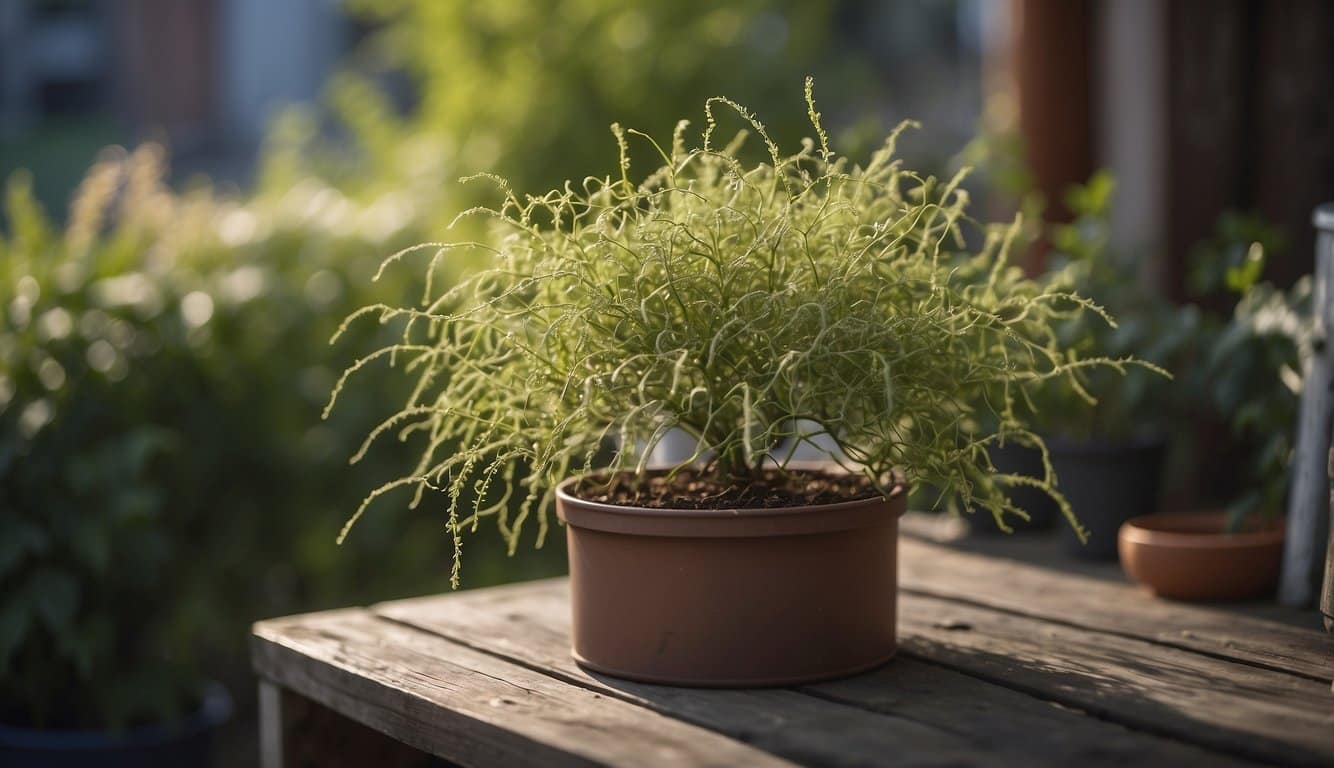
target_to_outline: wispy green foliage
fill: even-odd
[[[785,156],[756,117],[726,98],[708,100],[701,146],[687,147],[687,122],[680,122],[668,143],[613,125],[621,160],[615,173],[536,196],[521,196],[495,177],[502,203],[461,214],[488,217],[498,224],[495,243],[427,244],[389,257],[386,267],[415,252],[430,254],[428,276],[458,248],[485,250],[492,265],[446,291],[428,287],[420,307],[371,306],[350,318],[345,328],[367,315],[403,325],[402,341],[355,362],[348,373],[385,358],[416,378],[414,393],[366,442],[387,434],[421,441],[420,459],[410,472],[371,493],[348,526],[378,497],[396,488],[412,488],[415,505],[429,494],[443,493],[457,553],[459,534],[493,515],[513,549],[529,516],[537,518],[539,544],[545,535],[554,485],[597,466],[640,473],[653,447],[673,428],[697,435],[710,454],[695,456],[725,480],[744,484],[765,462],[783,462],[792,447],[815,437],[795,425],[814,423],[841,448],[838,459],[884,488],[892,471],[992,513],[1003,528],[1006,515],[1027,516],[1008,499],[1006,488],[1033,484],[1051,493],[1079,531],[1051,473],[1041,480],[993,473],[986,446],[1011,440],[1046,449],[1022,418],[1033,391],[1070,385],[1073,371],[1099,366],[1121,371],[1131,360],[1079,359],[1058,345],[1053,324],[1086,313],[1111,322],[1099,308],[1077,296],[1028,279],[1006,260],[1021,223],[981,226],[969,221],[962,174],[944,181],[907,171],[893,153],[903,124],[864,165],[855,165],[831,150],[808,86],[807,109],[817,139]],[[747,131],[720,146],[721,120],[738,116],[763,142],[767,162],[744,164],[737,156]],[[637,183],[629,143],[643,147],[656,166]],[[976,226],[981,246],[974,254],[965,248],[964,228]],[[512,517],[508,498],[517,492],[523,501]]]

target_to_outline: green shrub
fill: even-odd
[[[520,196],[500,179],[501,205],[464,212],[496,219],[500,229],[493,243],[428,244],[394,255],[386,267],[415,251],[433,253],[426,268],[427,291],[419,308],[368,307],[343,326],[353,330],[365,314],[402,324],[402,340],[355,362],[345,377],[388,357],[414,375],[415,387],[404,408],[374,430],[358,457],[382,434],[418,439],[420,458],[408,473],[371,493],[348,526],[379,496],[395,489],[411,488],[414,504],[436,492],[446,494],[457,556],[460,533],[492,514],[513,548],[530,513],[536,512],[540,544],[555,484],[602,464],[616,471],[643,472],[648,454],[669,429],[685,429],[716,454],[707,469],[732,485],[745,484],[784,441],[812,439],[793,425],[813,422],[882,490],[891,470],[996,515],[1027,515],[1008,499],[1007,485],[1038,485],[1053,496],[1079,531],[1050,474],[1041,480],[993,473],[985,447],[1011,439],[1046,450],[1020,414],[1033,392],[1073,382],[1075,373],[1094,367],[1121,371],[1134,361],[1077,357],[1056,342],[1056,323],[1088,313],[1110,322],[1095,305],[1025,277],[1005,260],[1020,223],[984,227],[979,252],[962,249],[968,198],[957,176],[946,183],[905,170],[893,156],[897,130],[865,166],[854,166],[831,151],[807,85],[808,116],[817,137],[795,155],[783,156],[762,125],[733,101],[710,99],[701,148],[687,149],[685,121],[666,144],[613,125],[622,158],[616,174],[534,196]],[[745,132],[723,147],[716,143],[718,109],[734,109],[762,139],[768,161],[748,165],[737,159]],[[431,274],[460,249],[490,253],[491,266],[448,289],[431,290]],[[638,183],[631,181],[629,140],[642,141],[663,163]],[[523,498],[516,517],[508,514],[511,493]]]
[[[0,721],[93,726],[161,718],[188,706],[202,678],[245,667],[246,624],[264,616],[436,590],[445,585],[449,559],[429,534],[438,524],[427,516],[379,524],[341,553],[333,544],[345,505],[407,455],[384,451],[387,464],[347,469],[346,462],[384,399],[407,396],[397,376],[381,375],[334,419],[321,423],[318,414],[334,379],[327,342],[342,317],[369,301],[398,301],[408,294],[408,285],[370,281],[384,250],[422,236],[422,216],[395,197],[357,202],[310,177],[238,202],[199,187],[180,195],[165,187],[162,152],[148,145],[129,155],[114,149],[88,173],[62,232],[33,204],[25,176],[11,178],[0,246],[0,678]],[[393,338],[369,325],[348,341],[373,345]],[[478,582],[497,581],[496,570],[481,570]]]

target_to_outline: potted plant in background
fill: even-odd
[[[1043,388],[1068,385],[1075,370],[1102,367],[1123,371],[1134,361],[1079,358],[1059,345],[1055,323],[1098,308],[1073,293],[1027,279],[1006,260],[1020,223],[978,228],[982,243],[975,253],[963,249],[967,198],[959,176],[945,182],[911,173],[892,157],[898,131],[861,167],[831,151],[807,83],[807,108],[815,135],[794,155],[783,155],[754,116],[725,98],[708,101],[701,147],[688,148],[683,120],[667,144],[613,125],[620,152],[619,172],[534,196],[520,196],[494,176],[503,200],[496,208],[467,211],[497,221],[496,243],[428,244],[427,291],[420,307],[371,306],[360,313],[403,324],[403,339],[353,363],[331,395],[331,408],[349,375],[382,358],[416,377],[416,389],[404,408],[372,432],[358,457],[382,434],[422,441],[420,460],[405,475],[374,490],[348,522],[349,528],[375,499],[398,488],[412,492],[413,504],[442,493],[459,568],[460,535],[492,516],[513,547],[535,517],[539,546],[547,535],[552,505],[568,527],[575,657],[589,668],[634,679],[697,685],[775,684],[843,675],[881,663],[895,651],[896,531],[908,484],[929,484],[1006,527],[1006,518],[1026,515],[1007,495],[1012,487],[1039,487],[1052,496],[1077,534],[1082,535],[1050,472],[1040,478],[996,473],[987,458],[990,446],[1015,440],[1045,450],[1015,404]],[[486,250],[494,265],[447,290],[434,290],[431,272],[460,247]],[[653,448],[674,428],[699,438],[699,449],[673,468],[647,469]],[[793,445],[833,440],[839,471],[797,466],[788,461]],[[748,159],[745,130],[724,146],[714,139],[722,109],[735,110],[763,144],[758,160]],[[661,164],[637,183],[631,176],[629,141],[639,141]]]
[[[1118,373],[1094,367],[1073,372],[1074,387],[1044,389],[1033,402],[1035,427],[1044,437],[1063,492],[1089,533],[1088,542],[1066,535],[1069,552],[1083,558],[1108,559],[1116,556],[1117,531],[1125,519],[1157,511],[1169,436],[1179,399],[1164,370],[1182,368],[1182,357],[1189,355],[1202,328],[1199,308],[1175,305],[1142,284],[1144,263],[1139,252],[1117,254],[1108,249],[1108,216],[1115,183],[1109,174],[1099,171],[1085,184],[1070,189],[1066,202],[1076,219],[1050,228],[1049,270],[1042,278],[1056,289],[1073,291],[1091,298],[1120,320],[1115,326],[1088,315],[1061,320],[1056,329],[1061,346],[1083,356],[1119,358],[1133,356],[1148,363]],[[1096,408],[1081,407],[1081,398],[1096,399]]]
[[[1220,222],[1220,248],[1202,250],[1192,275],[1193,287],[1202,294],[1225,288],[1241,295],[1229,321],[1209,340],[1199,373],[1190,382],[1189,391],[1227,421],[1248,458],[1243,484],[1225,511],[1158,514],[1131,519],[1122,526],[1119,536],[1120,558],[1127,575],[1163,597],[1199,600],[1244,599],[1272,593],[1279,575],[1284,534],[1283,516],[1290,477],[1289,465],[1306,363],[1313,353],[1314,329],[1311,313],[1311,280],[1306,276],[1285,292],[1261,280],[1267,245],[1272,249],[1280,241],[1274,232],[1256,221],[1231,215]]]

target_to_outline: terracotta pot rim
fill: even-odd
[[[585,500],[571,494],[569,489],[583,477],[571,477],[556,487],[558,518],[573,526],[629,535],[733,538],[820,533],[868,527],[896,519],[906,512],[907,489],[904,483],[897,483],[888,496],[876,496],[824,504],[766,508],[706,509],[649,508]]]
[[[1122,541],[1139,546],[1192,549],[1237,549],[1255,547],[1271,547],[1282,542],[1285,534],[1285,524],[1280,520],[1260,530],[1227,533],[1220,530],[1225,521],[1226,513],[1220,512],[1200,513],[1162,513],[1135,517],[1125,522],[1120,529],[1119,536]],[[1164,523],[1174,525],[1185,523],[1196,530],[1163,530],[1153,526]]]

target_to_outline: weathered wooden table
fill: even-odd
[[[1282,613],[1273,607],[1212,607],[1159,601],[1116,578],[1111,566],[1042,565],[995,555],[1044,551],[1030,543],[950,546],[906,535],[901,542],[900,655],[878,670],[849,679],[782,690],[693,690],[631,683],[582,671],[568,657],[567,583],[549,580],[265,621],[255,625],[252,656],[261,681],[261,750],[266,765],[613,765],[1095,765],[1334,765],[1334,639],[1318,630],[1316,614]]]

